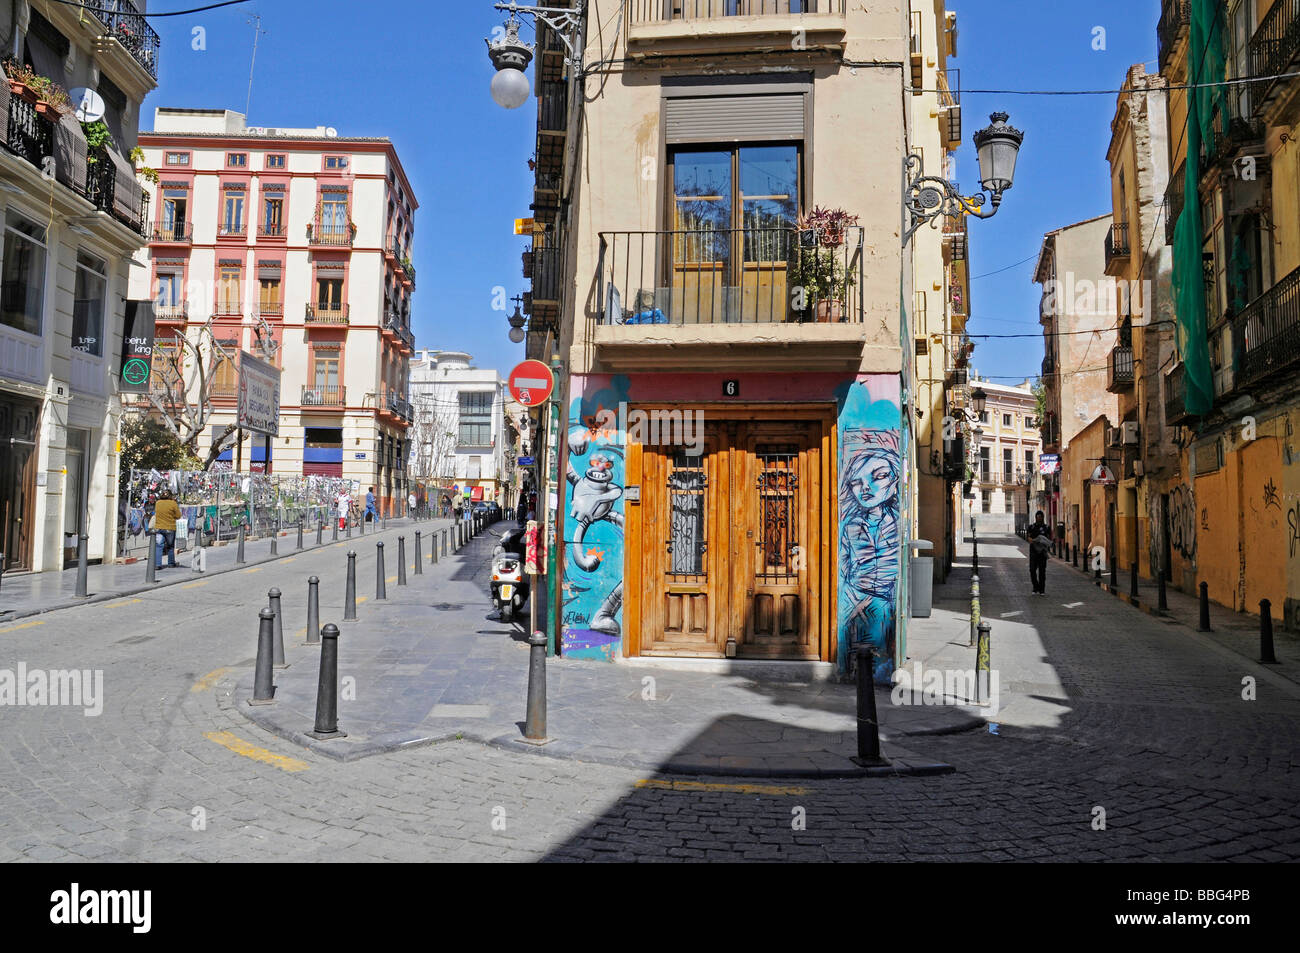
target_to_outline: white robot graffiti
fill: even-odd
[[[573,466],[572,457],[586,454],[589,444],[589,432],[579,429],[569,435],[570,458],[567,467],[566,477],[571,487],[572,506],[570,516],[579,523],[571,544],[574,563],[584,571],[593,572],[601,565],[600,554],[584,552],[584,539],[589,528],[598,522],[609,521],[621,531],[624,524],[622,514],[614,511],[613,507],[623,494],[623,488],[613,482],[615,460],[601,452],[593,453],[588,460],[585,474],[580,475]]]

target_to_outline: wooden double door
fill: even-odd
[[[817,414],[801,419],[715,420],[706,412],[702,453],[692,457],[681,448],[633,444],[629,459],[630,474],[639,466],[640,502],[629,505],[628,588],[629,653],[644,655],[829,660],[828,615],[830,601],[823,543],[833,505],[822,493],[831,483],[829,472],[830,421]]]
[[[6,397],[0,400],[0,552],[3,556],[3,570],[32,569],[32,550],[34,534],[38,528],[33,517],[35,498],[35,476],[37,464],[37,444],[41,405],[33,400]]]

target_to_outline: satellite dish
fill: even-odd
[[[75,117],[81,122],[86,123],[96,122],[104,117],[106,109],[105,103],[101,95],[95,91],[85,87],[78,87],[69,90],[69,97],[73,104]]]

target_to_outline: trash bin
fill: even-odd
[[[922,550],[933,551],[933,544],[930,540],[918,539],[910,543],[912,552],[909,563],[911,595],[911,617],[927,618],[931,616],[933,592],[933,573],[934,555],[920,556]]]

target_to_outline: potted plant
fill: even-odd
[[[89,123],[82,123],[83,133],[87,142],[87,164],[96,164],[99,160],[99,154],[112,143],[111,133],[105,123],[101,120]]]
[[[831,247],[836,247],[843,244],[847,228],[857,226],[859,216],[851,215],[842,209],[827,209],[816,207],[799,221],[798,226],[801,232],[812,232],[821,244]]]
[[[815,233],[805,232],[793,248],[793,256],[787,266],[787,282],[792,294],[799,293],[795,301],[803,304],[801,311],[814,310],[818,322],[837,322],[843,320],[843,308],[856,281],[854,274],[836,247],[820,243]]]
[[[3,62],[4,68],[12,94],[21,98],[30,103],[36,103],[37,97],[32,87],[35,75],[31,69],[12,57],[6,57]]]
[[[32,89],[36,94],[37,99],[35,106],[37,113],[52,122],[57,122],[63,111],[71,109],[71,102],[65,90],[58,84],[44,76],[34,76],[30,84]]]

